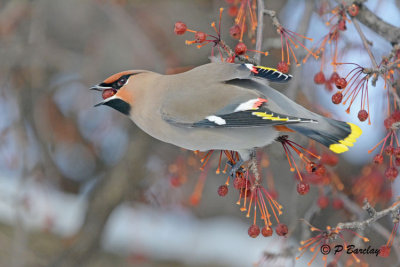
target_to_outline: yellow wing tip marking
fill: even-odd
[[[361,136],[362,132],[362,130],[356,125],[352,123],[347,123],[350,127],[351,131],[349,135],[344,139],[343,140],[339,140],[339,143],[329,145],[329,149],[332,151],[339,154],[340,153],[342,153],[347,151],[350,149],[347,147],[352,147],[356,141],[357,138]]]
[[[256,115],[255,116],[274,121],[286,121],[290,120],[288,118],[284,118],[276,117],[271,114],[267,114],[266,112],[252,112],[252,115]]]

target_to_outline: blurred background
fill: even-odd
[[[271,266],[304,266],[313,255],[306,255],[299,260],[294,260],[299,240],[309,235],[299,218],[305,218],[317,227],[333,226],[340,221],[360,219],[355,213],[362,214],[356,195],[352,194],[352,188],[371,158],[367,151],[382,138],[385,100],[383,91],[372,92],[373,126],[361,125],[365,133],[352,151],[340,158],[339,165],[331,170],[343,181],[346,208],[336,209],[330,206],[322,211],[315,202],[321,194],[332,196],[330,191],[313,186],[307,196],[299,196],[296,191],[296,184],[280,144],[274,144],[263,150],[268,156],[263,173],[269,186],[276,192],[284,210],[281,220],[289,226],[290,234],[288,238],[273,237],[252,239],[246,234],[251,222],[236,205],[238,195],[232,191],[224,199],[217,195],[217,188],[226,181],[226,175],[214,175],[218,156],[212,158],[200,203],[193,203],[192,193],[200,176],[199,159],[192,153],[158,141],[141,132],[128,118],[108,107],[92,107],[101,100],[101,95],[88,89],[116,72],[131,69],[145,69],[163,73],[176,73],[209,62],[210,46],[199,48],[184,45],[192,36],[176,36],[173,30],[175,21],[184,21],[190,29],[212,33],[211,22],[217,21],[220,6],[228,9],[233,1],[213,0],[34,0],[1,0],[0,5],[0,196],[0,266],[251,266],[255,263]],[[275,85],[277,89],[319,112],[332,113],[335,118],[357,122],[356,115],[346,113],[331,103],[331,93],[314,83],[312,77],[319,71],[320,62],[311,61],[290,71],[296,76],[289,85]],[[329,31],[316,12],[323,4],[336,5],[327,1],[268,1],[265,7],[277,11],[280,20],[287,28],[318,40]],[[349,26],[340,45],[342,60],[368,65],[368,58],[353,28]],[[270,55],[261,59],[265,66],[275,66],[280,60],[280,38],[267,16],[264,21],[263,51],[269,51]],[[399,1],[376,1],[367,2],[367,6],[395,26],[400,26]],[[383,234],[369,229],[364,232],[376,248],[385,242],[392,226],[391,220],[381,221]],[[373,51],[377,58],[391,50],[390,44],[367,28],[363,28],[369,39],[374,40]],[[222,19],[222,37],[233,48],[237,42],[228,35],[234,19],[225,12]],[[378,263],[391,264],[397,261],[397,251],[387,259],[379,259]],[[398,191],[394,186],[394,193],[384,197],[384,207]],[[307,140],[295,135],[294,140],[307,146]],[[387,183],[382,188],[391,188]]]

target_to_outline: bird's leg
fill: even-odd
[[[230,175],[233,179],[234,178],[236,177],[236,173],[239,172],[243,172],[243,168],[242,166],[244,162],[241,158],[235,163],[230,162],[232,161],[228,161],[229,165],[231,165]]]

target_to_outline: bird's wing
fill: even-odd
[[[195,128],[223,128],[256,127],[270,125],[272,126],[279,125],[299,123],[308,123],[317,122],[316,120],[298,117],[294,115],[290,116],[284,113],[277,112],[269,106],[269,98],[256,91],[225,83],[216,82],[214,83],[205,83],[202,88],[194,84],[170,94],[161,107],[161,114],[163,119],[169,123],[177,126]]]
[[[211,63],[200,66],[191,70],[187,72],[182,75],[183,76],[187,75],[191,77],[197,77],[206,80],[216,82],[222,82],[237,79],[242,79],[247,80],[256,79],[265,80],[273,82],[288,82],[292,77],[292,75],[283,73],[273,68],[261,66],[250,64],[237,64],[222,62],[216,63]]]

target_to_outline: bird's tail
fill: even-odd
[[[336,153],[342,153],[348,151],[349,147],[352,147],[358,137],[362,134],[362,130],[356,125],[351,123],[339,121],[332,119],[319,116],[318,123],[314,124],[301,124],[287,126],[290,128],[324,145],[332,151]]]

